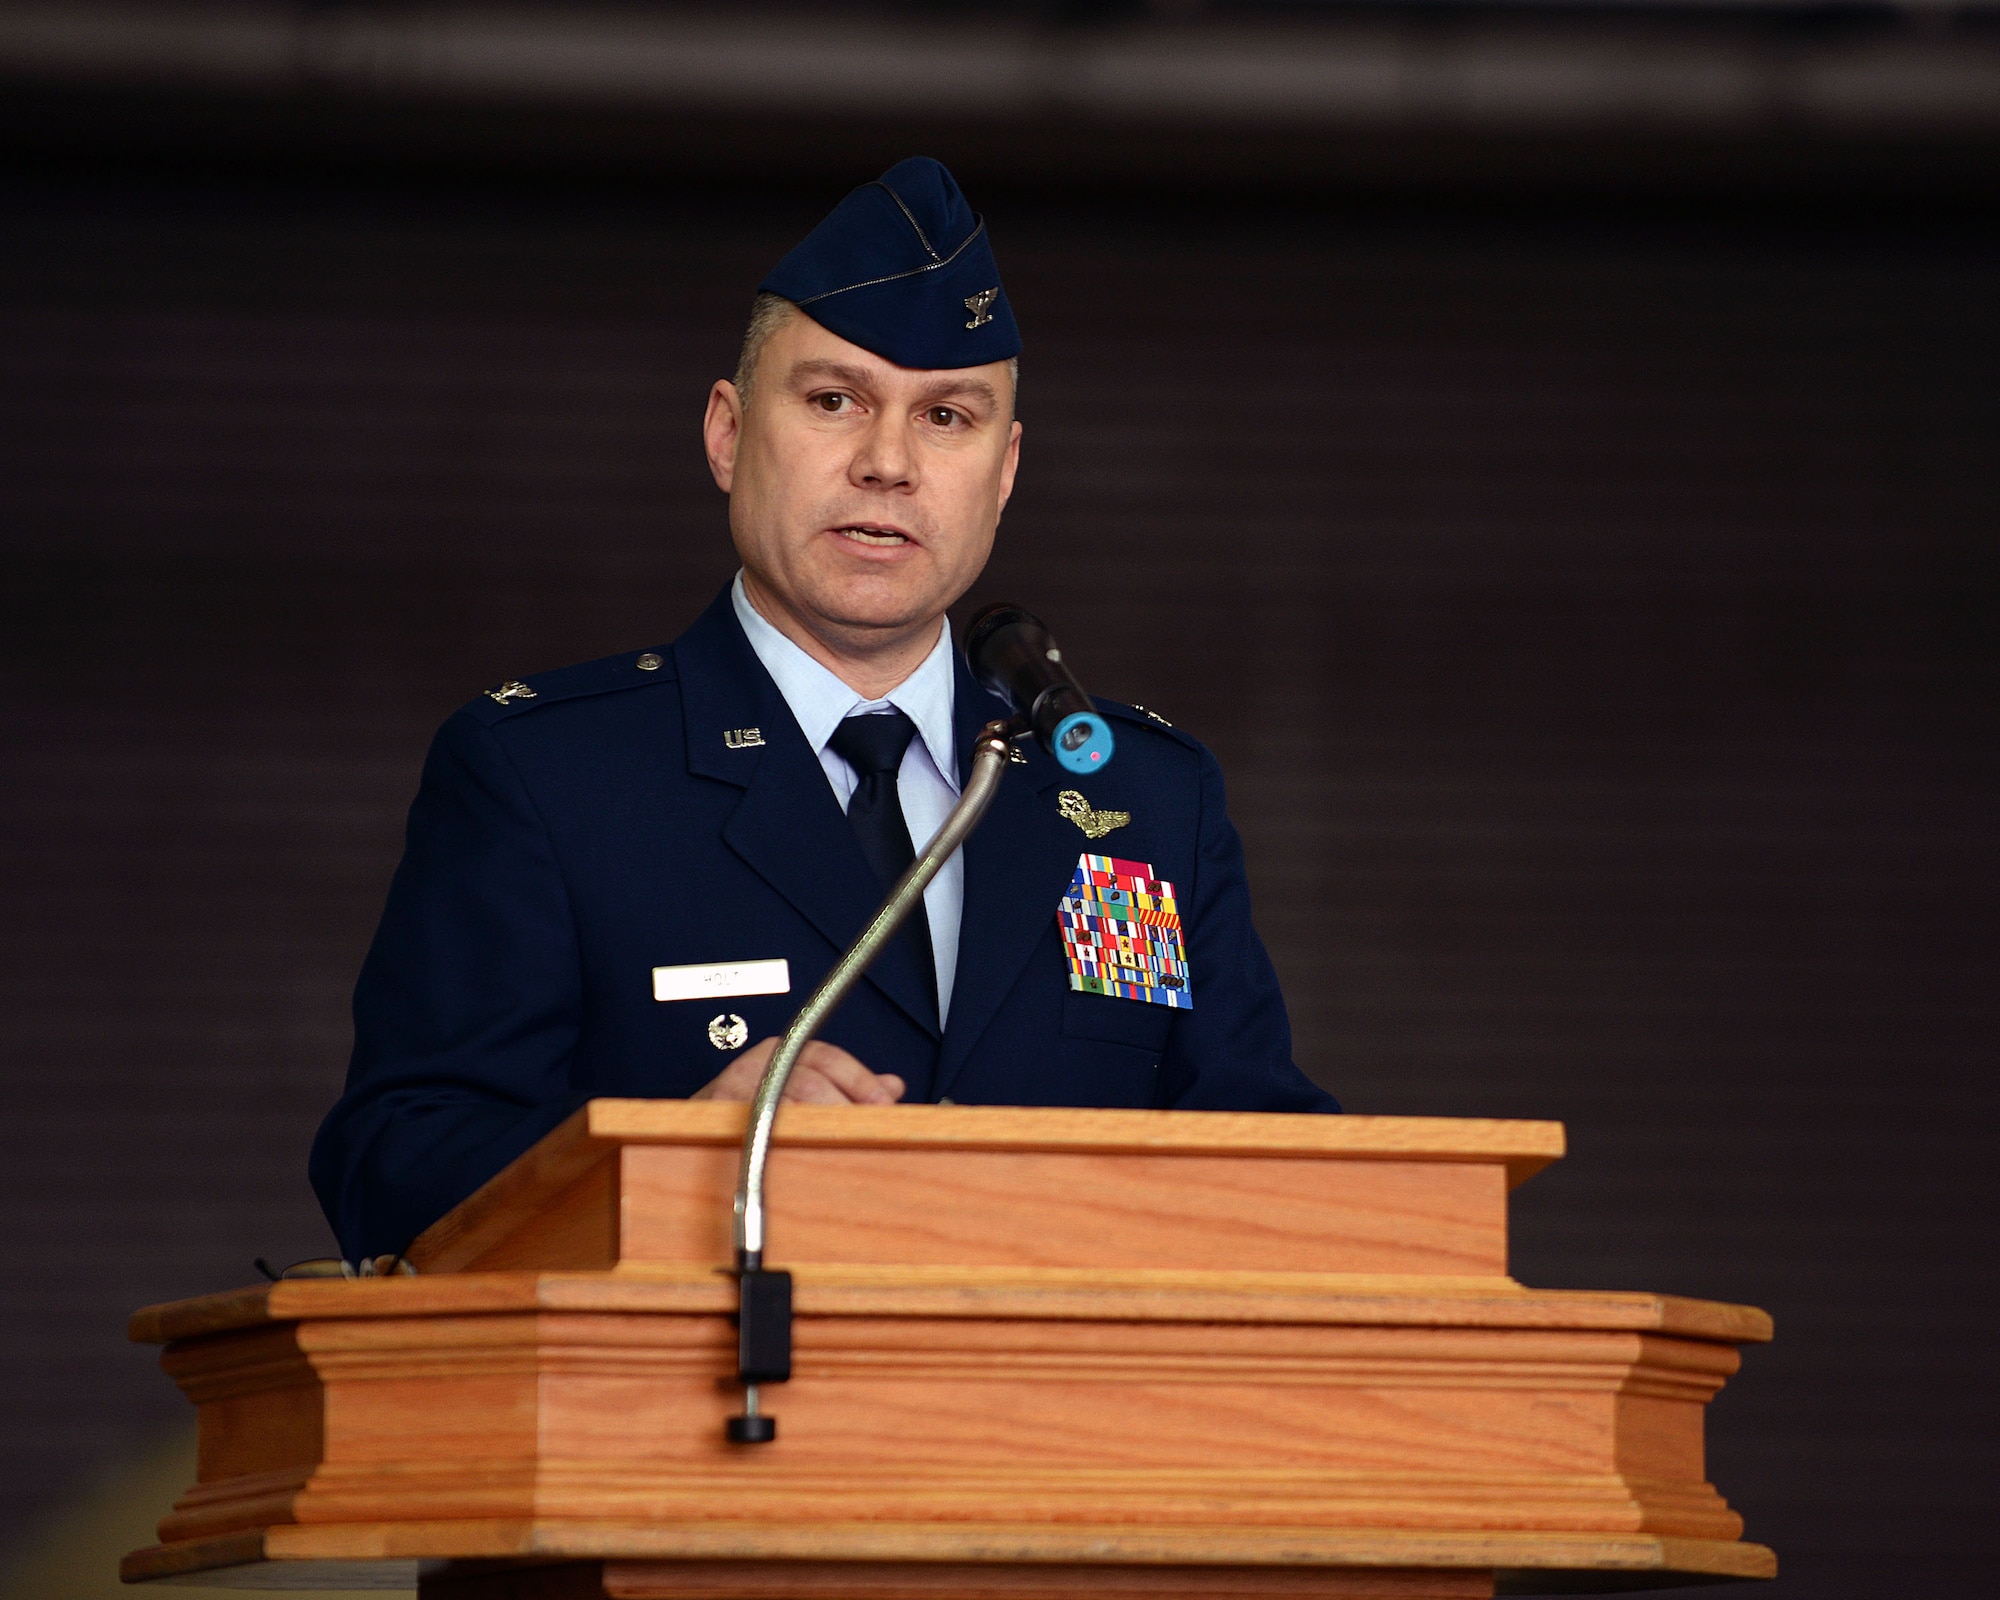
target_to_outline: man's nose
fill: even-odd
[[[915,487],[917,478],[917,459],[907,421],[898,417],[884,415],[877,418],[862,439],[851,464],[850,475],[856,486],[874,489],[907,490]]]

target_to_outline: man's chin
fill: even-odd
[[[838,634],[857,644],[873,640],[886,641],[935,624],[946,608],[941,605],[934,607],[923,606],[904,608],[868,607],[831,607],[815,612],[815,619],[826,632]]]
[[[900,634],[933,622],[944,613],[952,597],[942,594],[928,573],[920,583],[916,574],[885,573],[861,575],[816,585],[799,600],[818,623],[854,636]]]

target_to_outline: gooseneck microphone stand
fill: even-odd
[[[1010,741],[1031,731],[1024,718],[990,721],[975,739],[970,774],[959,800],[928,845],[901,876],[869,923],[816,989],[790,1025],[765,1070],[751,1105],[734,1200],[734,1240],[739,1292],[739,1380],[745,1387],[745,1412],[728,1420],[726,1438],[737,1443],[764,1443],[776,1438],[776,1419],[760,1410],[759,1385],[788,1381],[791,1363],[791,1275],[763,1267],[765,1232],[764,1180],[777,1111],[788,1081],[806,1045],[896,935],[943,864],[979,824],[994,797],[1011,754]]]

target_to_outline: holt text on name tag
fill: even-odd
[[[788,961],[783,958],[732,963],[667,966],[652,969],[655,1001],[671,1001],[788,993],[790,989]]]

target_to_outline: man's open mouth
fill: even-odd
[[[859,543],[875,546],[892,546],[911,543],[910,537],[898,529],[868,524],[855,524],[837,527],[830,531]]]

